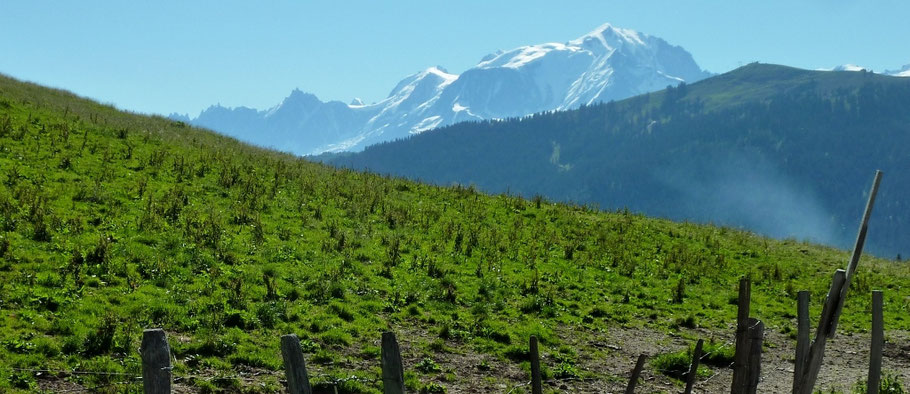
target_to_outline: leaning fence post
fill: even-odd
[[[645,362],[648,357],[644,354],[639,355],[639,356],[635,366],[631,374],[631,376],[625,392],[625,394],[634,394],[635,389]]]
[[[143,388],[145,394],[170,394],[171,390],[171,374],[170,351],[165,332],[163,329],[158,328],[156,329],[147,329],[143,331],[143,337],[140,349],[142,362],[143,380]]]
[[[797,341],[794,368],[793,389],[791,394],[800,394],[801,381],[805,370],[810,344],[809,309],[809,291],[799,291],[798,295],[797,316]]]
[[[697,372],[702,354],[703,340],[699,339],[697,342],[693,353],[692,360],[687,376],[687,381],[684,393],[687,394],[691,394],[697,374]]]
[[[736,394],[744,393],[744,389],[747,384],[749,346],[748,342],[747,327],[748,329],[747,321],[749,317],[751,289],[750,280],[744,277],[740,279],[738,301],[737,326],[735,340],[735,347],[731,393]]]
[[[749,322],[748,335],[750,348],[749,351],[749,367],[746,394],[755,394],[757,391],[757,386],[760,380],[761,359],[763,340],[764,325],[762,321],[750,317]]]
[[[289,334],[281,337],[281,349],[285,368],[289,394],[312,394],[312,390],[309,381],[304,359],[301,348],[299,339],[296,334]]]
[[[816,333],[815,339],[812,343],[806,361],[800,385],[801,393],[806,394],[811,394],[814,388],[820,369],[824,354],[827,339],[836,305],[839,301],[840,294],[845,281],[845,271],[839,268],[835,273],[827,296],[824,304]]]
[[[839,320],[848,289],[862,253],[868,229],[868,224],[883,173],[878,169],[875,174],[873,184],[870,190],[869,197],[863,215],[852,255],[846,271],[846,275],[845,282],[840,293],[839,302],[834,310],[831,325],[831,329],[827,334],[829,339],[835,335],[835,330]]]
[[[542,394],[542,379],[540,367],[538,345],[538,340],[535,335],[530,336],[529,351],[531,367],[532,387],[532,394]]]
[[[882,291],[872,291],[872,327],[870,357],[870,364],[867,382],[867,394],[879,394],[880,385],[882,358],[882,353],[884,341],[883,328],[883,295]]]
[[[400,351],[395,335],[391,332],[386,332],[382,334],[381,360],[382,366],[383,388],[384,394],[404,394],[405,390],[402,362]]]

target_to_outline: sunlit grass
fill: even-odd
[[[529,335],[537,335],[545,346],[559,347],[558,329],[568,329],[580,335],[619,325],[673,330],[693,326],[722,329],[735,319],[736,279],[744,275],[753,279],[753,313],[774,329],[792,324],[797,290],[811,290],[815,316],[834,269],[844,266],[846,253],[790,240],[776,241],[735,230],[652,219],[624,212],[605,213],[579,206],[480,194],[470,187],[437,187],[323,166],[290,156],[255,148],[166,119],[128,114],[62,93],[0,77],[0,365],[16,368],[70,369],[140,374],[138,346],[143,328],[164,327],[170,337],[179,375],[230,374],[243,367],[280,372],[279,335],[292,332],[300,335],[312,366],[328,374],[361,373],[376,377],[377,370],[347,370],[359,360],[379,362],[375,344],[382,331],[418,328],[432,337],[422,342],[426,352],[453,349],[482,352],[518,362]],[[848,299],[841,327],[855,332],[867,329],[868,290],[886,288],[886,320],[890,329],[908,329],[907,302],[898,291],[910,285],[907,268],[888,261],[864,259]],[[0,389],[35,390],[35,375],[0,368]],[[189,380],[200,389],[247,384],[241,381]],[[96,375],[69,377],[89,388],[111,383]],[[578,374],[569,357],[552,369],[563,374]],[[377,391],[377,384],[350,382],[353,391]],[[274,390],[276,381],[250,390]]]

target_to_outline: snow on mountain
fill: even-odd
[[[830,71],[851,71],[856,72],[865,70],[869,70],[867,68],[853,64],[845,64],[834,67],[833,69],[830,69]]]
[[[903,77],[910,77],[910,64],[908,64],[903,66],[900,70],[893,70],[885,71],[885,74],[894,76]]]
[[[484,57],[478,64],[459,75],[450,73],[441,67],[432,67],[403,79],[384,100],[369,105],[356,98],[350,105],[335,101],[322,102],[316,96],[296,90],[280,104],[268,110],[260,111],[242,107],[231,109],[213,105],[190,122],[257,144],[301,154],[314,154],[329,151],[360,150],[369,145],[392,140],[462,121],[518,117],[541,111],[565,110],[602,101],[617,100],[685,82],[691,83],[711,75],[701,70],[688,52],[659,38],[605,24],[587,34],[566,43],[550,43],[520,47],[507,51],[498,51]]]
[[[311,153],[320,153],[326,151],[339,151],[361,149],[370,144],[405,137],[411,133],[417,133],[446,124],[468,119],[456,112],[443,110],[438,107],[439,98],[444,89],[458,79],[458,75],[451,74],[437,66],[412,75],[399,82],[386,99],[374,104],[360,107],[351,107],[354,111],[363,114],[366,121],[355,135],[318,147]]]
[[[828,69],[823,68],[817,70],[821,71],[872,71],[867,68],[860,66],[852,64],[844,64]],[[910,64],[904,65],[901,69],[897,70],[886,70],[881,74],[900,77],[910,77]]]

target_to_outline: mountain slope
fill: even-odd
[[[659,38],[606,24],[581,37],[563,44],[555,43],[527,46],[488,55],[475,66],[460,75],[451,74],[439,67],[432,67],[404,79],[394,88],[386,99],[374,104],[323,102],[312,96],[296,91],[281,104],[267,112],[242,108],[211,107],[189,122],[254,143],[300,154],[309,154],[327,151],[360,150],[373,143],[398,139],[430,129],[463,121],[515,117],[548,110],[565,110],[602,101],[621,99],[684,82],[694,82],[710,75],[698,67],[688,52]],[[174,115],[179,121],[185,118]]]
[[[605,209],[627,208],[651,215],[742,227],[777,237],[807,238],[849,248],[874,169],[882,169],[886,173],[869,240],[869,250],[891,256],[910,251],[910,213],[906,208],[910,191],[910,157],[905,150],[910,143],[910,80],[860,72],[818,72],[771,65],[754,64],[697,83],[625,100],[561,113],[542,114],[520,119],[455,125],[401,141],[369,147],[364,152],[328,159],[336,165],[392,174],[442,184],[473,184],[488,192],[508,191],[527,196],[538,194],[554,199],[596,204]]]
[[[847,261],[845,252],[803,243],[770,240],[734,230],[647,218],[629,213],[604,213],[578,206],[482,194],[470,188],[433,186],[327,167],[288,155],[259,149],[175,121],[126,113],[69,94],[0,76],[0,333],[0,390],[4,392],[141,392],[139,347],[143,328],[164,327],[174,356],[175,392],[281,392],[285,387],[278,336],[295,332],[301,339],[316,390],[344,393],[380,393],[378,337],[387,329],[399,332],[410,391],[470,390],[499,393],[528,379],[521,368],[530,334],[541,338],[542,364],[557,377],[585,377],[562,382],[569,391],[620,391],[629,367],[644,349],[613,335],[621,332],[648,344],[651,354],[684,351],[689,337],[710,335],[720,342],[732,339],[737,279],[743,274],[753,278],[753,312],[772,327],[791,325],[796,290],[809,289],[815,301],[826,292],[832,270]],[[839,326],[850,332],[868,330],[868,289],[910,287],[905,267],[876,259],[862,259]],[[903,292],[885,291],[885,318],[890,331],[910,329]],[[648,365],[642,389],[650,392],[672,387],[673,382]],[[791,347],[790,340],[767,338],[777,347]],[[602,360],[610,360],[617,368],[604,370]],[[894,346],[907,346],[900,335]]]

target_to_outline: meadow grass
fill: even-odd
[[[812,292],[812,315],[817,317],[833,271],[846,265],[847,252],[794,240],[773,240],[738,230],[649,218],[625,211],[603,212],[589,207],[481,193],[468,186],[441,187],[324,166],[278,152],[253,147],[167,119],[127,113],[59,91],[0,77],[0,311],[0,391],[37,390],[37,374],[13,369],[48,369],[140,374],[138,348],[143,328],[163,327],[169,334],[177,376],[232,376],[241,370],[282,371],[279,335],[293,332],[300,336],[309,362],[326,375],[378,377],[378,369],[361,370],[351,367],[364,360],[379,365],[378,339],[384,330],[427,332],[419,351],[430,355],[453,347],[521,363],[529,335],[537,335],[547,349],[561,348],[560,331],[582,336],[619,326],[674,331],[693,327],[726,330],[735,319],[736,285],[741,275],[752,278],[752,313],[773,329],[792,331],[797,290]],[[889,329],[910,329],[904,290],[910,285],[907,265],[866,257],[860,264],[839,326],[846,331],[867,331],[870,289],[885,289],[885,319]],[[230,388],[254,392],[279,390],[278,379],[266,379],[252,386],[239,379],[184,379],[202,392]],[[140,385],[110,386],[111,375],[66,375],[66,379],[99,391],[141,391]],[[427,357],[408,375],[412,386],[436,392],[440,389],[420,377],[448,368]],[[547,370],[562,376],[579,375],[570,356],[563,356]],[[366,380],[345,382],[344,392],[377,392],[379,385]],[[566,347],[557,354],[580,354],[592,349]]]

